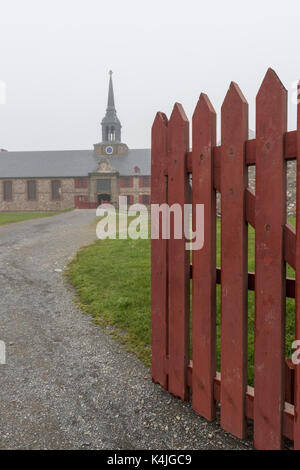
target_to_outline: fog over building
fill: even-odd
[[[108,97],[106,113],[101,123],[102,130],[101,141],[93,145],[93,149],[87,150],[53,151],[31,151],[19,152],[1,151],[0,156],[0,211],[54,211],[72,208],[95,208],[102,202],[109,202],[117,207],[119,195],[127,196],[128,204],[137,203],[150,204],[150,178],[151,162],[150,149],[129,149],[126,143],[122,142],[121,133],[122,126],[116,112],[112,76],[112,71],[110,71]]]

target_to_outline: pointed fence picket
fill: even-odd
[[[222,137],[221,146],[222,151],[221,192],[222,215],[221,222],[221,259],[222,273],[221,296],[221,316],[222,320],[221,337],[221,378],[221,424],[223,428],[241,438],[245,438],[245,395],[247,383],[247,313],[248,291],[248,258],[247,254],[248,244],[248,229],[246,221],[244,197],[247,186],[247,168],[245,162],[245,143],[248,137],[248,105],[237,85],[232,82],[222,106],[221,117],[221,133]]]
[[[200,414],[209,420],[215,419],[216,405],[214,397],[214,380],[216,372],[216,193],[213,180],[213,149],[216,144],[216,114],[207,96],[202,93],[193,116],[193,124],[192,183],[193,219],[195,223],[195,204],[204,204],[204,234],[205,244],[201,250],[195,250],[192,255],[193,269],[193,287],[192,294],[193,316],[192,341],[193,353],[193,408]],[[193,231],[197,230],[194,222]]]
[[[152,231],[159,230],[159,237],[154,239],[152,236],[151,257],[151,288],[152,310],[152,375],[156,382],[167,388],[166,358],[168,357],[168,314],[167,265],[167,242],[162,236],[161,227],[154,227],[155,219],[152,223]],[[151,205],[167,203],[167,180],[164,171],[164,167],[167,156],[167,129],[168,121],[166,117],[163,113],[158,113],[152,128],[152,163],[151,168],[152,180]]]
[[[282,431],[282,414],[284,402],[284,348],[285,326],[284,318],[285,306],[285,264],[283,250],[283,227],[286,221],[286,164],[283,153],[283,143],[287,125],[287,93],[274,71],[268,70],[257,96],[256,105],[256,194],[255,217],[255,264],[256,268],[255,291],[255,386],[254,413],[254,443],[256,448],[281,449]]]
[[[182,217],[181,227],[182,231],[182,237],[177,239],[174,233],[174,225],[171,218],[170,239],[168,245],[168,296],[169,318],[169,351],[168,388],[171,393],[185,400],[189,397],[189,391],[187,381],[187,367],[189,360],[189,328],[190,306],[190,255],[185,245],[186,241],[184,235],[184,218]],[[168,185],[168,203],[170,207],[179,203],[183,213],[184,205],[189,202],[189,183],[186,168],[186,155],[189,149],[189,123],[181,105],[175,104],[168,126],[168,156],[169,162]]]
[[[192,202],[193,226],[195,231],[196,204],[204,204],[204,248],[192,252],[192,266],[185,237],[177,238],[173,228],[173,215],[170,209],[171,228],[168,240],[163,239],[161,226],[155,226],[157,220],[152,218],[152,231],[158,230],[159,238],[152,241],[152,379],[180,399],[187,400],[192,387],[192,407],[202,416],[209,420],[216,419],[216,402],[221,404],[221,426],[239,438],[245,438],[248,417],[254,421],[254,446],[259,449],[281,449],[284,436],[294,441],[294,448],[300,450],[300,365],[292,364],[291,359],[285,360],[285,297],[296,298],[295,317],[295,339],[300,340],[300,161],[297,176],[297,231],[286,221],[286,160],[299,159],[300,139],[300,108],[298,104],[298,131],[287,132],[287,93],[274,71],[269,68],[258,93],[256,105],[256,138],[248,141],[248,104],[237,84],[231,84],[221,109],[221,145],[216,147],[216,114],[207,96],[201,93],[193,116],[192,129],[192,150],[189,149],[189,123],[181,105],[175,104],[170,121],[161,112],[157,114],[152,130],[152,153],[151,202],[156,205],[179,205],[183,213],[185,204]],[[249,290],[255,291],[255,353],[254,358],[255,388],[248,386],[247,340],[248,316],[247,302]],[[216,370],[216,284],[221,284],[221,372]],[[216,267],[216,191],[221,192],[221,268]],[[255,229],[255,273],[248,272],[248,223]],[[256,165],[256,192],[247,188],[248,165]],[[296,270],[296,280],[287,278],[285,270],[286,263]],[[190,321],[190,281],[192,285],[192,321]],[[192,327],[192,362],[190,358],[189,336]],[[192,192],[189,186],[189,175],[192,175]],[[184,235],[184,218],[182,218],[182,232]]]

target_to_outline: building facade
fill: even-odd
[[[50,151],[14,152],[4,151],[0,152],[0,211],[55,211],[73,208],[95,208],[102,202],[109,202],[117,207],[119,195],[126,196],[129,204],[137,203],[150,204],[150,178],[151,164],[150,149],[130,149],[121,139],[121,124],[118,118],[115,106],[112,75],[110,70],[108,98],[106,113],[101,123],[102,131],[102,141],[95,144],[93,150],[73,151]]]

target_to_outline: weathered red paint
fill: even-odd
[[[202,252],[193,253],[193,267],[185,247],[185,241],[171,239],[168,245],[168,252],[156,250],[152,256],[153,264],[159,265],[158,257],[162,262],[161,267],[166,269],[163,284],[168,277],[168,300],[154,299],[154,325],[153,354],[160,360],[153,367],[153,378],[165,387],[169,377],[169,392],[187,400],[189,387],[193,387],[193,409],[210,420],[214,417],[216,402],[221,402],[221,426],[242,438],[245,434],[245,417],[254,419],[254,446],[259,449],[281,449],[283,435],[293,440],[295,449],[300,449],[300,374],[290,360],[284,358],[284,318],[286,297],[296,297],[296,339],[300,339],[300,314],[299,301],[300,289],[297,274],[300,268],[300,229],[296,230],[286,220],[286,160],[295,159],[300,145],[300,111],[298,107],[298,131],[286,132],[287,94],[275,73],[269,69],[257,97],[256,139],[247,140],[247,104],[236,85],[232,85],[222,108],[222,145],[217,147],[213,143],[215,136],[215,115],[207,97],[202,94],[193,118],[193,150],[188,149],[188,121],[180,105],[176,105],[168,125],[165,116],[161,122],[166,145],[159,164],[161,185],[152,181],[152,198],[157,194],[156,202],[178,203],[182,206],[188,199],[188,172],[193,174],[193,204],[205,203],[205,243]],[[255,389],[247,385],[246,345],[247,341],[247,311],[246,306],[247,290],[256,290],[255,339]],[[216,283],[221,283],[222,290],[221,357],[222,374],[215,372],[214,288]],[[214,202],[215,190],[222,191],[222,271],[215,266],[213,249],[215,237]],[[247,272],[247,222],[256,229],[256,273]],[[193,362],[189,361],[189,278],[193,283]],[[247,187],[246,166],[256,164],[256,194]],[[300,220],[300,165],[298,162],[297,189],[297,225]],[[285,261],[296,269],[296,281],[285,277]],[[161,138],[153,134],[154,148]],[[168,178],[168,192],[165,186],[163,176]],[[152,296],[161,291],[152,288]],[[163,188],[164,196],[158,193]],[[160,282],[154,280],[154,287]],[[162,380],[155,379],[161,374]]]
[[[152,311],[152,376],[154,381],[167,388],[167,376],[164,366],[168,345],[168,300],[167,277],[167,240],[163,240],[160,233],[160,239],[152,239],[151,244],[151,289]],[[166,117],[163,113],[157,113],[152,129],[151,171],[152,176],[151,181],[151,204],[162,204],[167,202],[167,182],[163,170],[164,162],[167,156],[167,131],[168,121]],[[152,228],[156,220],[152,220]]]
[[[180,239],[174,239],[173,224],[171,220],[170,239],[168,245],[168,288],[169,310],[169,360],[170,364],[168,382],[169,391],[183,400],[187,400],[189,395],[187,383],[187,367],[189,360],[189,333],[190,299],[189,276],[190,252],[186,249],[184,236]],[[189,188],[188,175],[186,169],[186,155],[189,149],[189,123],[181,105],[176,103],[168,124],[168,157],[169,161],[168,184],[168,200],[169,206],[178,203],[183,209],[185,204],[189,202]]]
[[[288,221],[284,226],[284,258],[287,263],[294,269],[296,269],[296,262],[295,264],[296,256],[296,231],[294,226],[292,226]]]
[[[287,403],[294,404],[294,377],[295,367],[293,363],[292,362],[291,358],[286,358],[285,363],[285,400]]]
[[[283,413],[283,435],[292,441],[294,438],[294,406],[288,403],[285,403]],[[246,417],[253,420],[254,416],[254,388],[248,385],[245,398],[246,401],[245,408]],[[221,374],[217,371],[214,381],[214,398],[217,404],[220,402],[221,386]],[[193,365],[193,361],[191,361],[188,366],[188,384],[191,388],[192,385],[194,369]]]
[[[284,138],[284,160],[295,160],[297,155],[297,131],[290,131],[285,133]],[[220,174],[220,170],[221,152],[222,154],[221,146],[217,146],[213,148],[214,171],[214,177],[216,181],[215,185],[215,189],[219,190],[220,188],[219,182]],[[251,139],[246,142],[246,146],[245,150],[246,154],[246,162],[247,166],[255,165],[256,161],[256,139]],[[191,173],[192,171],[192,152],[189,152],[187,156],[187,171]],[[166,161],[164,168],[165,175],[168,173],[168,164]]]
[[[80,178],[75,178],[74,183],[74,187],[77,188],[87,188],[88,186],[88,178],[84,177],[78,177]]]
[[[287,92],[273,70],[269,69],[264,79],[256,99],[256,190],[255,223],[256,234],[255,257],[256,274],[255,285],[255,384],[254,407],[254,446],[258,449],[280,449],[282,445],[284,392],[284,342],[285,332],[284,328],[285,306],[285,266],[283,252],[283,240],[284,226],[286,222],[286,177],[284,155],[284,139],[287,123]]]
[[[295,339],[300,341],[300,105],[298,102],[297,127],[297,144],[298,148],[297,161],[297,191],[296,214],[296,257],[295,255],[296,263],[296,296],[295,319]],[[295,410],[294,433],[294,447],[296,450],[300,450],[300,364],[295,365],[295,379],[294,392]],[[300,82],[298,88],[298,98],[300,91]]]
[[[246,426],[245,415],[245,398],[247,383],[247,312],[248,290],[248,258],[247,254],[248,246],[248,234],[244,200],[248,177],[245,159],[245,146],[248,136],[248,104],[237,84],[232,82],[222,106],[221,115],[222,156],[221,163],[221,263],[222,272],[221,295],[221,424],[223,428],[240,438],[244,438]]]
[[[216,372],[216,194],[213,184],[213,150],[216,140],[216,114],[206,94],[201,94],[193,116],[193,174],[192,194],[193,206],[193,231],[195,231],[195,210],[196,204],[204,204],[204,237],[205,243],[203,249],[193,251],[192,256],[194,273],[192,294],[193,314],[193,326],[192,335],[194,372],[193,377],[193,408],[208,420],[213,420],[215,416],[214,383],[214,379]]]
[[[295,298],[295,279],[293,278],[286,277],[286,297],[289,298]],[[248,272],[248,290],[253,291],[255,290],[255,273],[251,272]],[[221,270],[220,268],[216,268],[216,282],[217,284],[221,284]],[[190,265],[190,279],[193,279],[193,267],[194,266]]]

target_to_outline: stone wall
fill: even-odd
[[[79,189],[75,190],[74,186],[74,178],[52,178],[61,180],[61,200],[52,200],[51,187],[51,183],[52,179],[45,178],[35,179],[37,185],[36,189],[37,193],[37,198],[33,201],[29,201],[27,195],[27,183],[28,179],[23,179],[19,178],[10,180],[13,182],[12,191],[12,201],[3,201],[3,179],[0,179],[0,211],[57,211],[76,207],[75,206],[74,199],[75,194],[83,194],[85,190],[83,189]]]
[[[97,173],[90,175],[88,186],[81,188],[75,188],[75,178],[55,178],[51,179],[46,178],[10,179],[13,183],[13,194],[12,201],[3,201],[3,183],[4,179],[0,179],[0,211],[58,211],[75,207],[75,196],[85,196],[87,201],[97,203],[96,179],[106,177],[111,179],[111,200],[113,204],[118,205],[118,195],[132,195],[134,204],[140,202],[139,195],[150,195],[150,187],[139,187],[139,177],[133,177],[133,183],[132,187],[125,188],[125,187],[120,188],[118,176],[109,174],[105,175]],[[61,200],[52,200],[51,187],[51,180],[56,179],[61,180]],[[33,201],[28,200],[27,191],[27,180],[36,180],[36,188],[37,198]],[[77,207],[81,204],[77,202]]]
[[[287,164],[287,217],[296,217],[296,161],[288,161]],[[255,191],[255,167],[251,166],[248,171],[249,187]]]
[[[111,200],[112,205],[118,205],[119,187],[119,177],[116,172],[112,173],[106,172],[96,172],[89,174],[89,201],[97,204],[97,194],[106,193],[110,194]],[[111,183],[110,184],[110,190],[106,191],[105,190],[101,191],[97,191],[97,179],[109,179]]]
[[[44,178],[36,179],[37,185],[37,200],[33,201],[29,201],[27,197],[27,183],[28,179],[18,179],[12,179],[13,183],[13,197],[12,201],[3,201],[3,179],[0,179],[0,211],[57,211],[75,207],[75,196],[89,196],[92,201],[96,198],[92,194],[90,183],[88,188],[75,188],[74,178],[60,178],[62,191],[61,196],[61,200],[55,201],[51,199],[51,183],[52,179]],[[296,207],[296,161],[291,161],[287,163],[287,211],[288,217],[295,217]],[[133,195],[133,203],[139,203],[139,195],[150,195],[150,187],[139,187],[139,177],[133,177],[133,186],[126,188],[117,186],[115,189],[115,200],[119,190],[121,195]],[[248,171],[249,181],[249,187],[255,191],[255,167],[251,166]],[[220,215],[220,195],[218,192],[217,197],[217,210]]]
[[[296,161],[287,161],[287,217],[296,217]],[[250,166],[248,170],[248,175],[249,187],[255,192],[255,166]],[[220,195],[218,192],[217,197],[217,209],[219,215],[220,213]]]
[[[295,217],[296,215],[296,172],[297,162],[295,161],[289,161],[291,162],[287,162],[287,209],[288,217]]]

